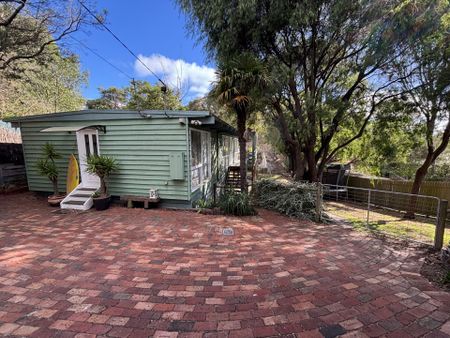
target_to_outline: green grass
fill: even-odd
[[[352,224],[356,230],[385,233],[397,237],[403,237],[426,243],[433,243],[435,230],[435,219],[423,217],[417,217],[413,220],[404,219],[402,214],[389,211],[382,209],[374,209],[370,211],[369,221],[367,224],[367,210],[356,205],[330,201],[325,201],[325,212],[333,216],[336,216]],[[444,244],[450,243],[450,229],[446,229],[444,236]]]

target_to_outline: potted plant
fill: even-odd
[[[38,170],[41,175],[46,177],[52,182],[53,188],[53,195],[48,196],[48,203],[53,206],[58,206],[63,199],[64,199],[65,195],[59,193],[58,186],[58,177],[59,173],[56,165],[55,160],[61,157],[56,151],[54,147],[51,143],[47,142],[42,148],[43,157],[38,161],[36,165]]]
[[[90,155],[87,160],[87,172],[94,174],[98,176],[100,180],[100,187],[98,191],[93,195],[93,203],[96,210],[104,210],[108,208],[110,203],[110,196],[107,189],[106,180],[111,174],[118,169],[118,164],[114,158],[108,156],[98,155]]]

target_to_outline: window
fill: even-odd
[[[93,149],[94,155],[96,155],[97,157],[98,153],[97,137],[97,135],[93,134],[92,137],[93,145]]]
[[[210,178],[211,174],[211,141],[210,134],[207,132],[195,130],[191,130],[191,181],[192,191],[193,191],[200,187],[203,182]]]
[[[224,168],[228,168],[229,164],[230,166],[230,160],[229,162],[230,157],[231,149],[230,137],[226,136],[224,136],[223,139],[222,158]]]
[[[232,140],[234,149],[234,151],[231,156],[232,156],[232,160],[231,160],[234,165],[238,165],[239,163],[240,152],[238,139],[237,138],[233,138]]]
[[[90,152],[90,147],[89,136],[90,135],[86,134],[84,136],[85,143],[86,157],[89,157],[91,153]]]
[[[239,162],[239,146],[237,138],[228,136],[223,136],[223,142],[221,159],[221,163],[225,169],[229,166],[233,166],[238,164]]]
[[[201,136],[201,132],[195,131],[191,131],[191,144],[192,162],[192,166],[196,166],[200,164],[201,164]]]

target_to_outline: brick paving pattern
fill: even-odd
[[[419,337],[450,337],[450,294],[438,290],[419,275],[420,262],[416,251],[407,248],[392,249],[378,240],[357,233],[338,225],[319,225],[305,221],[297,221],[263,210],[258,217],[243,218],[207,216],[185,211],[129,209],[115,207],[103,212],[95,212],[62,214],[46,205],[44,200],[28,193],[0,197],[0,336],[69,337],[257,337],[273,336],[294,337]],[[233,227],[234,235],[225,237],[222,232],[223,227]]]

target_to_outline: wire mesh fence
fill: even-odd
[[[445,214],[443,217],[443,207],[443,201],[433,196],[419,195],[383,190],[361,188],[346,186],[324,185],[324,204],[326,213],[351,223],[355,227],[372,231],[386,233],[390,235],[402,237],[428,244],[439,245],[440,240],[447,244],[450,239],[450,230],[442,231],[442,239],[436,238],[441,236],[436,226],[445,227]]]

